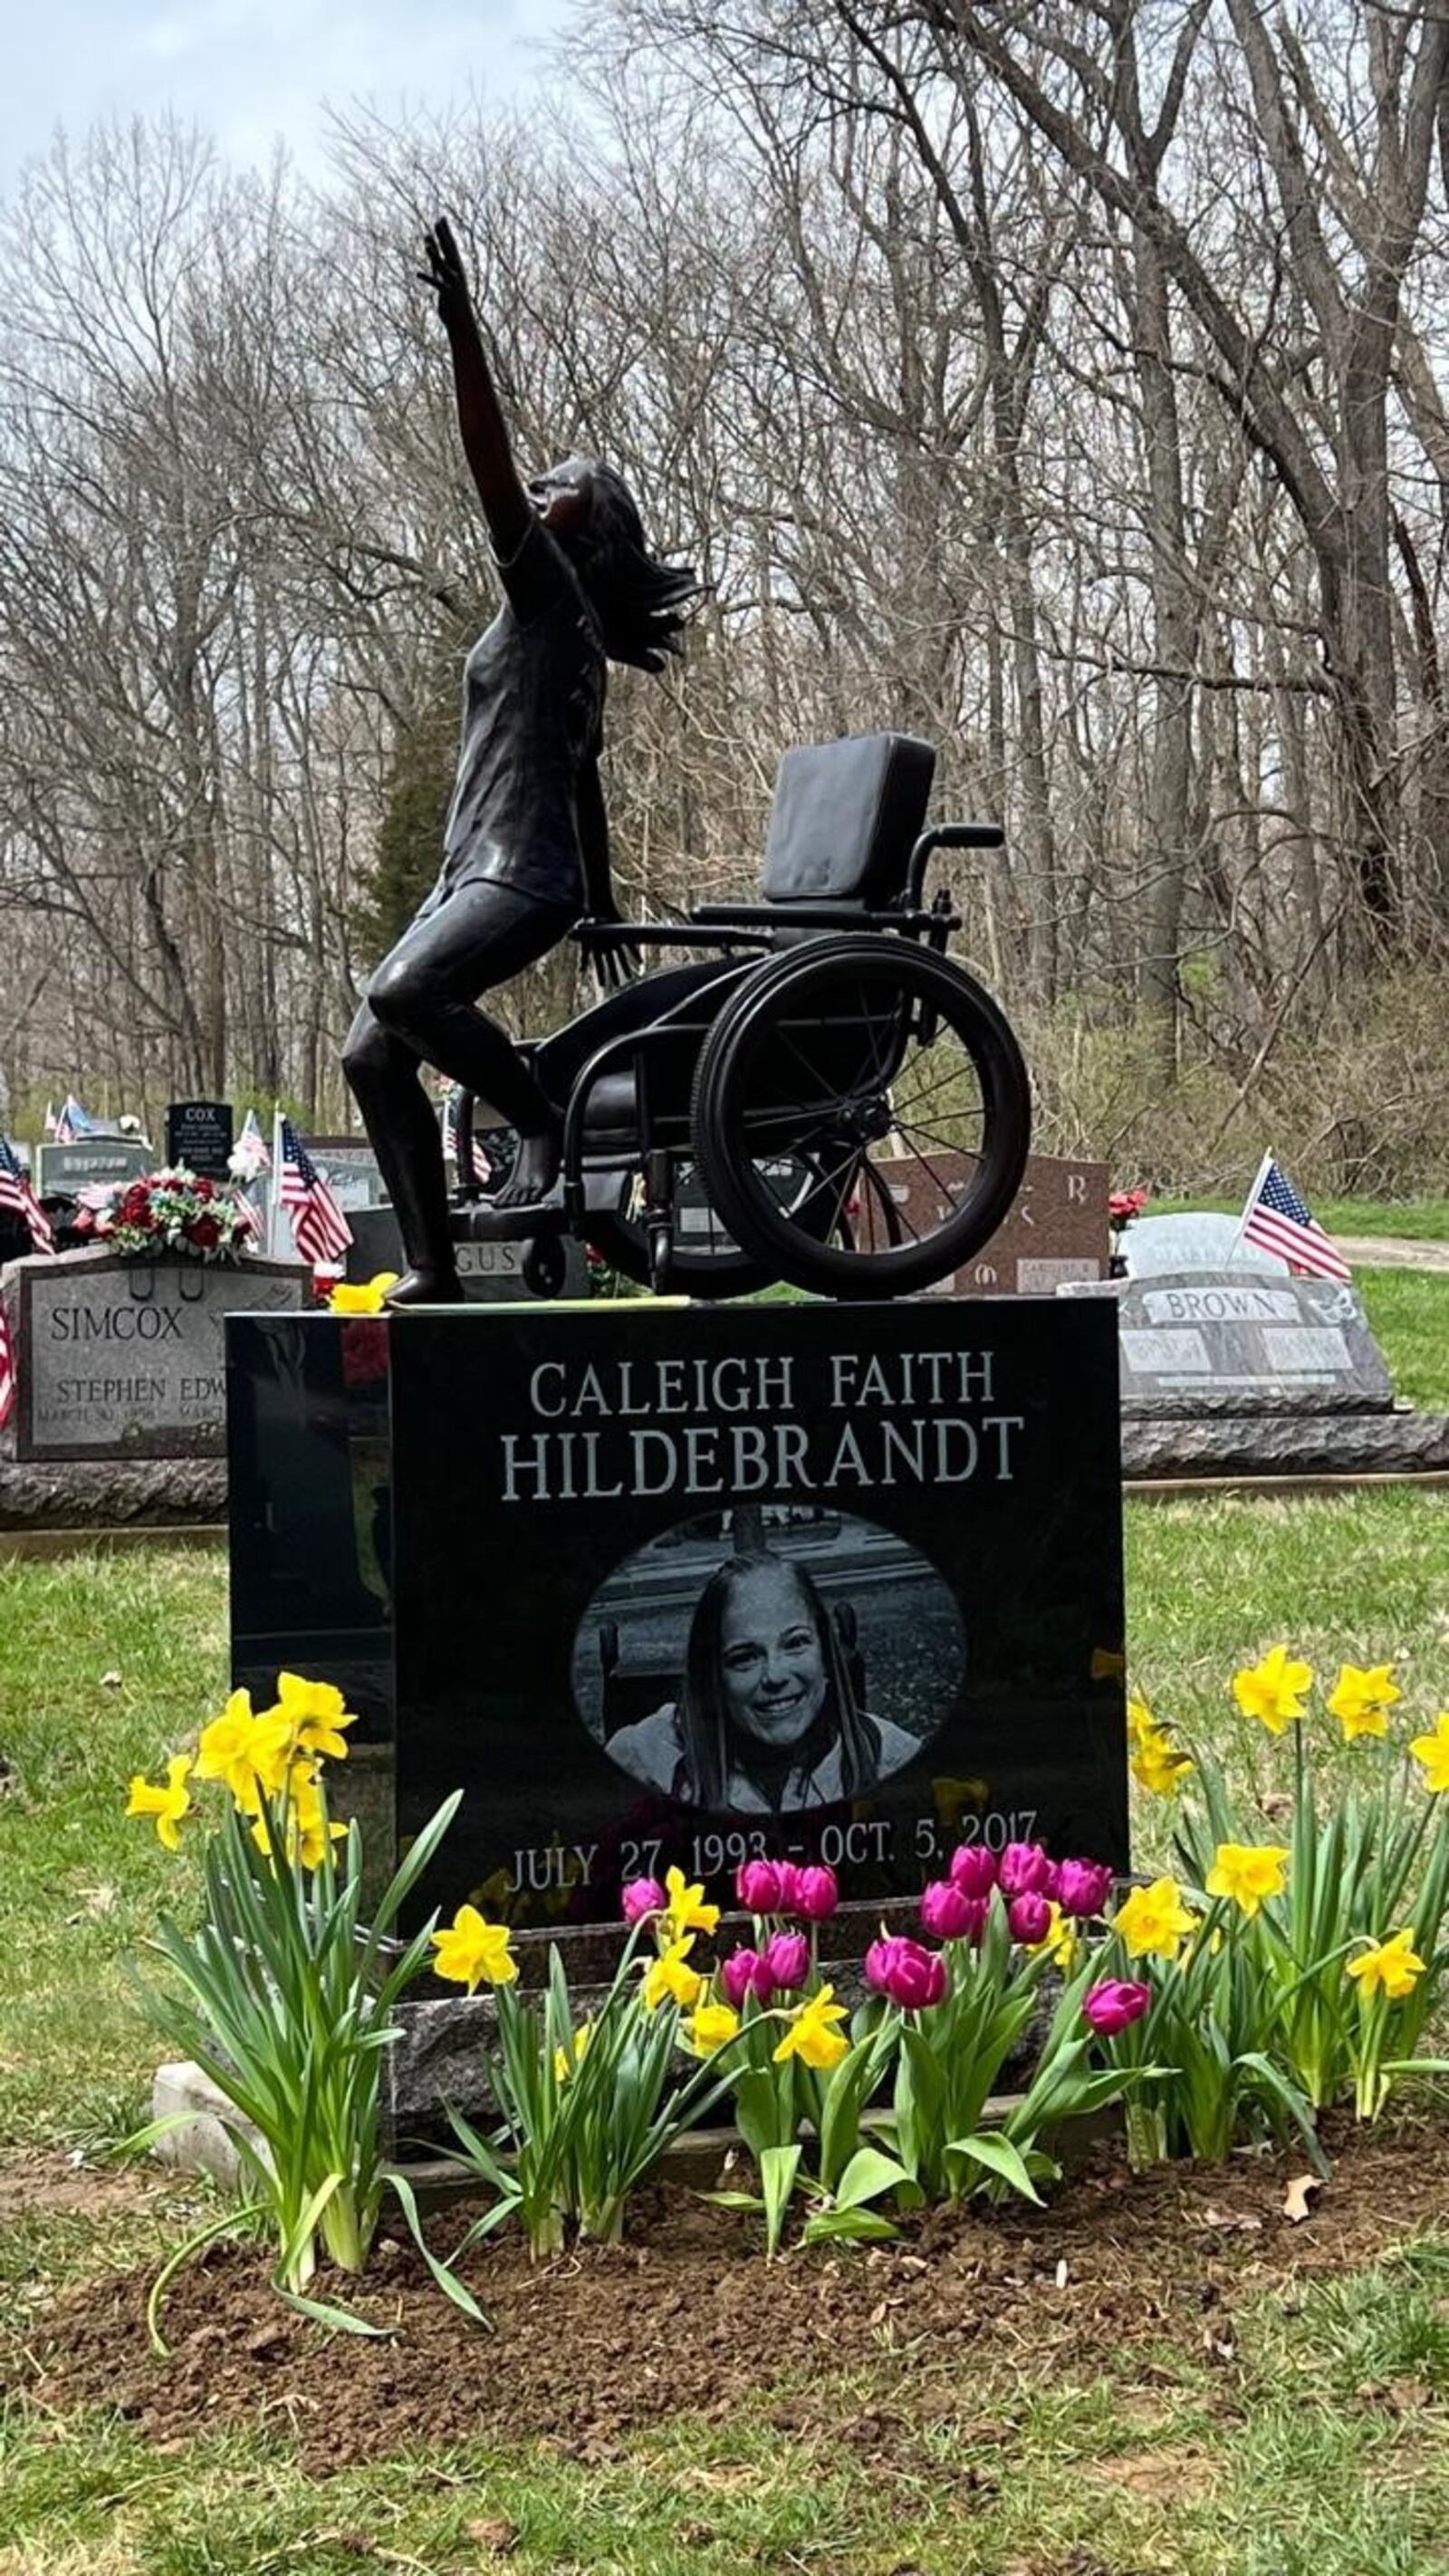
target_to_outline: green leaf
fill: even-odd
[[[908,2184],[911,2178],[902,2165],[874,2148],[862,2146],[851,2159],[835,2188],[834,2199],[837,2210],[849,2210],[901,2185]]]
[[[786,2147],[767,2147],[758,2159],[766,2222],[767,2253],[772,2256],[778,2251],[785,2218],[801,2160],[801,2147],[796,2144]]]
[[[881,2214],[855,2207],[837,2208],[816,2213],[807,2219],[801,2233],[801,2242],[808,2245],[830,2240],[893,2241],[899,2237],[899,2229]]]
[[[984,2167],[1004,2181],[1022,2196],[1040,2204],[1040,2199],[1019,2149],[1001,2134],[985,2132],[950,2142],[947,2152],[960,2155]]]

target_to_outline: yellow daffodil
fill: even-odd
[[[798,2056],[804,2064],[818,2071],[829,2071],[847,2052],[849,2039],[834,2026],[847,2018],[845,2008],[833,2001],[834,1988],[825,1984],[796,2012],[773,2054],[777,2064]]]
[[[1449,1792],[1449,1711],[1438,1714],[1433,1732],[1417,1737],[1411,1741],[1409,1751],[1425,1770],[1425,1789],[1431,1796]]]
[[[196,1766],[197,1778],[224,1780],[241,1812],[256,1815],[262,1794],[275,1795],[281,1791],[292,1746],[293,1722],[280,1707],[254,1714],[246,1689],[232,1692],[221,1716],[207,1724],[200,1735]]]
[[[1359,1983],[1361,1996],[1370,1997],[1380,1988],[1388,2000],[1400,2000],[1410,1994],[1418,1978],[1425,1972],[1426,1962],[1413,1951],[1414,1927],[1410,1925],[1383,1944],[1371,1947],[1347,1963],[1347,1975]]]
[[[693,1935],[688,1935],[674,1940],[645,1970],[641,1990],[642,2003],[651,2012],[668,1998],[684,2010],[690,2010],[698,2003],[704,1990],[704,1978],[688,1965],[688,1955],[693,1946]]]
[[[328,1299],[330,1311],[347,1316],[379,1315],[383,1310],[387,1292],[397,1283],[399,1274],[384,1271],[365,1283],[338,1282],[334,1286]]]
[[[179,1823],[190,1811],[192,1802],[184,1784],[192,1767],[188,1756],[175,1756],[168,1761],[166,1783],[153,1785],[140,1774],[131,1779],[126,1812],[128,1816],[149,1816],[154,1818],[158,1836],[163,1845],[173,1853],[179,1849]]]
[[[567,2082],[578,2065],[582,2063],[593,2034],[593,2022],[585,2022],[573,2034],[573,2054],[571,2059],[563,2045],[557,2046],[554,2053],[554,2072],[556,2081],[560,2086]]]
[[[433,1971],[442,1979],[466,1985],[471,1994],[481,1982],[495,1987],[513,1982],[517,1976],[517,1965],[511,1954],[511,1933],[506,1926],[488,1923],[470,1903],[460,1906],[451,1925],[430,1935],[436,1954]]]
[[[1181,1941],[1195,1930],[1198,1919],[1184,1906],[1179,1886],[1173,1878],[1164,1876],[1145,1888],[1134,1888],[1111,1921],[1133,1959],[1151,1954],[1170,1960],[1176,1957]]]
[[[1194,1768],[1192,1758],[1174,1747],[1166,1730],[1149,1724],[1139,1732],[1129,1766],[1134,1777],[1152,1794],[1166,1797],[1174,1795]]]
[[[294,1731],[295,1749],[310,1754],[345,1759],[349,1748],[340,1730],[356,1724],[356,1714],[347,1712],[343,1693],[331,1684],[308,1681],[284,1671],[278,1675],[278,1703],[280,1712],[289,1720]]]
[[[1343,1664],[1338,1680],[1327,1702],[1328,1709],[1342,1724],[1345,1742],[1365,1736],[1382,1738],[1387,1732],[1387,1712],[1403,1695],[1392,1679],[1392,1666],[1386,1663],[1370,1669]]]
[[[707,1935],[713,1934],[720,1918],[720,1906],[705,1903],[702,1883],[687,1883],[682,1870],[672,1865],[666,1872],[667,1905],[663,1919],[663,1932],[666,1942],[673,1942],[697,1930]]]
[[[1288,1724],[1303,1717],[1302,1698],[1313,1682],[1312,1668],[1304,1661],[1291,1657],[1285,1646],[1274,1646],[1256,1667],[1240,1669],[1233,1677],[1232,1690],[1239,1709],[1244,1714],[1259,1719],[1275,1736],[1283,1733]]]
[[[726,2004],[718,2002],[701,2002],[694,2011],[688,2026],[690,2043],[697,2055],[704,2057],[710,2056],[736,2037],[741,2026],[739,2015]]]
[[[1256,1916],[1264,1899],[1284,1893],[1286,1866],[1290,1856],[1287,1847],[1242,1845],[1225,1842],[1217,1847],[1214,1863],[1205,1881],[1208,1895],[1232,1899],[1249,1921]]]
[[[1064,1913],[1057,1900],[1049,1900],[1051,1920],[1049,1928],[1040,1941],[1026,1945],[1031,1955],[1045,1954],[1060,1970],[1064,1976],[1070,1974],[1076,1958],[1078,1946],[1078,1927],[1074,1918]]]
[[[1130,1694],[1127,1701],[1127,1725],[1129,1734],[1135,1742],[1140,1743],[1144,1737],[1162,1731],[1158,1728],[1148,1703],[1140,1694]]]

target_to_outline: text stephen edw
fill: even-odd
[[[815,1493],[1012,1480],[1025,1414],[997,1409],[995,1353],[943,1351],[866,1354],[846,1351],[803,1362],[793,1355],[576,1363],[554,1358],[535,1365],[528,1378],[529,1412],[545,1429],[499,1435],[499,1496],[504,1503],[747,1495],[794,1490]]]

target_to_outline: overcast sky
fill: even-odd
[[[309,173],[321,167],[322,106],[369,98],[382,107],[407,99],[436,108],[474,88],[488,102],[518,95],[540,79],[540,59],[533,47],[563,24],[569,0],[344,0],[0,0],[0,195],[10,196],[27,158],[45,153],[58,125],[77,136],[97,118],[157,114],[169,107],[214,133],[230,157],[264,162],[279,135]]]

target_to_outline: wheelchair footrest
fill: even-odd
[[[454,1243],[520,1241],[542,1236],[561,1235],[568,1231],[561,1183],[541,1203],[499,1208],[485,1200],[451,1206],[450,1231]],[[620,1214],[632,1176],[616,1173],[585,1174],[585,1214]]]

